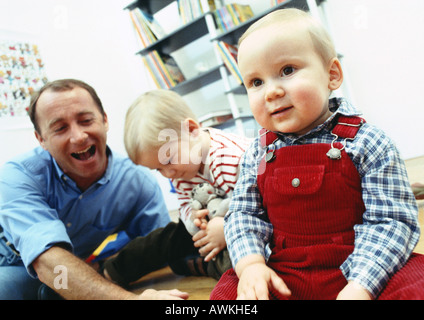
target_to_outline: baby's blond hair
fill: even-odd
[[[161,141],[158,138],[161,131],[167,129],[173,130],[181,137],[181,125],[186,119],[190,118],[197,121],[194,114],[179,94],[169,90],[154,90],[145,93],[137,98],[127,111],[124,132],[124,144],[129,157],[132,161],[136,162],[137,154],[142,151],[162,146],[167,141]]]
[[[332,39],[322,24],[305,11],[293,8],[289,8],[287,9],[282,9],[274,11],[270,13],[253,24],[252,24],[240,38],[238,44],[240,45],[246,37],[247,37],[256,30],[278,23],[294,22],[295,23],[299,22],[308,32],[315,48],[324,63],[327,64],[332,59],[338,57]]]

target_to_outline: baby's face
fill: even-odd
[[[256,120],[260,125],[269,130],[300,135],[304,134],[325,121],[331,114],[328,108],[328,99],[333,86],[330,74],[331,67],[324,64],[320,56],[316,51],[308,31],[298,23],[281,23],[277,22],[254,31],[243,40],[239,47],[238,60],[239,67],[247,91],[251,109]]]
[[[201,153],[203,144],[202,141],[209,142],[198,138],[186,135],[185,138],[180,138],[176,140],[172,140],[159,147],[145,148],[148,150],[139,152],[135,161],[138,164],[149,168],[158,170],[164,177],[171,179],[176,179],[191,180],[200,172],[202,172],[204,165],[204,158]],[[203,148],[204,152],[207,152],[208,148]]]

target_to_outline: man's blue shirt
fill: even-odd
[[[118,231],[125,230],[129,237],[143,236],[155,229],[166,225],[170,220],[160,188],[155,179],[146,168],[134,164],[128,159],[108,150],[108,167],[103,177],[82,193],[74,181],[65,175],[48,152],[39,147],[6,163],[0,170],[0,224],[3,228],[6,237],[15,247],[19,251],[24,264],[32,275],[35,275],[30,265],[39,255],[54,245],[59,244],[71,249],[76,256],[86,258],[109,235]]]

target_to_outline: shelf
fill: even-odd
[[[148,53],[149,51],[156,50],[161,53],[170,54],[175,51],[205,35],[208,34],[208,31],[205,18],[206,13],[200,17],[179,28],[166,36],[147,47],[137,52],[137,54],[144,55]]]
[[[178,84],[174,87],[171,88],[171,90],[183,95],[190,93],[221,79],[220,72],[220,66],[217,66],[206,72],[202,73],[195,77]]]
[[[176,0],[156,0],[152,1],[140,0],[139,1],[135,1],[123,9],[133,10],[135,7],[139,7],[140,9],[148,12],[151,14],[153,14],[167,6],[175,1]]]
[[[227,94],[232,93],[238,95],[247,94],[247,93],[246,89],[244,85],[240,85],[236,87],[235,87],[230,90],[225,92]]]
[[[224,41],[224,42],[237,44],[239,39],[248,28],[252,24],[264,16],[273,11],[277,9],[286,8],[296,8],[306,10],[308,9],[307,0],[289,0],[285,2],[271,8],[270,8],[248,20],[220,34],[211,40]],[[322,2],[324,0],[318,0],[318,2]]]

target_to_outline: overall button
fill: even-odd
[[[300,180],[298,178],[294,178],[292,181],[292,186],[296,188],[300,185]]]

